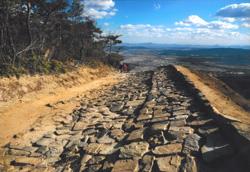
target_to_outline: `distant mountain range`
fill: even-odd
[[[199,45],[181,44],[166,44],[148,43],[124,43],[118,46],[123,47],[145,48],[149,48],[164,49],[196,49],[214,48],[235,48],[246,49],[250,49],[250,45],[232,45],[228,46],[218,45]]]
[[[206,60],[215,62],[219,64],[234,65],[250,65],[250,46],[225,46],[213,45],[209,46],[199,45],[188,45],[166,44],[161,44],[145,43],[140,44],[123,44],[119,46],[120,51],[126,56],[127,55],[131,56],[136,55],[146,55],[144,54],[151,55],[157,57],[168,57],[180,59],[187,58],[191,58],[196,60],[194,61],[202,60],[206,59]]]

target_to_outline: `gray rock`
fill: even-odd
[[[216,132],[220,129],[218,127],[214,126],[210,126],[212,125],[208,126],[203,126],[198,129],[198,133],[202,135],[203,136],[207,136],[212,133],[215,132]]]
[[[156,159],[156,163],[160,172],[178,172],[179,170],[182,158],[180,156],[176,155],[177,156],[173,156],[161,157]]]
[[[67,129],[64,129],[60,130],[56,130],[55,133],[57,135],[66,135],[70,133],[71,132]]]
[[[56,137],[54,133],[48,133],[43,136],[44,138],[48,138],[55,139]]]
[[[99,164],[105,159],[105,156],[94,156],[90,159],[89,160],[87,163],[88,165]]]
[[[172,121],[185,119],[185,121],[188,117],[188,115],[177,115],[179,116],[175,116],[168,119]]]
[[[120,152],[119,157],[125,159],[129,158],[133,158],[140,157],[148,151],[149,145],[147,142],[135,142],[131,143],[120,148]]]
[[[173,112],[173,116],[187,115],[191,114],[190,113],[190,111],[186,110],[178,110],[180,111],[175,111]]]
[[[207,125],[213,122],[213,119],[199,119],[189,122],[188,123],[189,126],[193,127],[197,127],[205,125]]]
[[[118,112],[122,110],[124,105],[124,103],[122,102],[115,102],[111,104],[110,111],[113,112]]]
[[[97,133],[97,131],[93,128],[88,128],[84,130],[82,134],[85,136],[88,135],[93,135]]]
[[[144,172],[151,172],[152,170],[153,165],[155,157],[151,155],[144,155],[142,159],[142,166],[141,171]]]
[[[42,137],[42,138],[35,142],[35,146],[41,147],[42,146],[49,146],[51,143],[55,141],[55,140],[50,138],[46,138]]]
[[[88,167],[85,171],[88,172],[97,172],[101,169],[102,165],[100,164],[94,164],[96,165],[92,165]]]
[[[185,139],[184,143],[183,152],[183,153],[188,154],[192,152],[193,152],[197,153],[199,150],[199,140],[202,138],[196,134],[189,134]]]
[[[132,101],[128,101],[126,104],[127,107],[133,106],[131,107],[136,107],[140,105],[145,101],[143,100],[134,100]]]
[[[115,142],[115,140],[111,138],[107,135],[104,135],[104,136],[98,139],[97,140],[98,143],[110,144]]]
[[[170,123],[170,126],[177,127],[182,127],[186,125],[186,120],[184,119],[182,119],[180,120],[171,121]]]
[[[32,153],[27,151],[14,149],[9,149],[8,153],[9,155],[22,156],[28,156]]]
[[[79,172],[80,171],[84,171],[87,167],[86,168],[86,164],[92,157],[92,156],[88,154],[84,154],[84,155],[81,160],[81,164]]]
[[[184,172],[197,172],[199,171],[197,166],[196,159],[194,157],[190,156],[186,156],[184,165],[182,166],[181,171]],[[204,171],[205,171],[205,169],[201,170]]]
[[[110,136],[117,141],[120,141],[125,137],[126,133],[124,133],[124,131],[120,129],[113,129],[112,131],[111,129]]]
[[[157,155],[169,155],[173,154],[180,153],[182,149],[182,144],[178,143],[174,143],[176,144],[168,144],[155,147],[155,149],[153,151],[154,154]]]
[[[85,145],[83,148],[83,149],[87,154],[96,155],[107,155],[111,154],[117,150],[115,148],[116,144],[117,143],[107,144],[92,143]]]
[[[171,131],[169,130],[168,132],[164,134],[166,140],[170,142],[175,142],[182,143],[184,140],[187,134],[183,132],[177,131]]]
[[[75,131],[79,131],[83,130],[87,127],[88,123],[85,121],[80,121],[76,123],[75,124],[72,130]]]
[[[44,154],[50,149],[46,146],[43,146],[39,147],[36,151],[36,152],[42,154]]]
[[[129,135],[127,139],[127,142],[138,141],[139,141],[143,140],[144,134],[144,128],[141,129],[133,130]]]
[[[120,160],[116,161],[112,170],[112,172],[137,172],[139,169],[139,165],[138,160],[134,159],[132,160]]]
[[[150,131],[154,133],[161,132],[161,131],[165,131],[167,128],[169,123],[166,121],[167,122],[155,123],[150,127]]]

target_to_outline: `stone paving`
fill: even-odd
[[[186,172],[205,171],[243,171],[248,168],[235,161],[237,154],[237,150],[228,140],[223,134],[220,127],[212,117],[211,110],[204,97],[200,94],[196,95],[195,88],[188,88],[182,80],[178,79],[178,73],[171,67],[164,67],[153,71],[130,74],[127,80],[106,91],[99,97],[94,99],[84,98],[81,99],[81,107],[75,110],[65,118],[58,119],[54,130],[47,133],[28,145],[14,145],[11,143],[5,146],[6,155],[12,156],[10,163],[13,171],[55,171],[59,172],[68,171],[80,171],[93,172],[98,171],[127,172],[134,171],[149,172],[153,171],[170,172],[181,171]],[[38,163],[28,162],[28,158],[42,158],[42,162]],[[23,162],[20,157],[24,158]]]

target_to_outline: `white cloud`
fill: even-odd
[[[221,29],[230,27],[221,22],[213,22],[213,25],[219,25],[218,29],[213,29],[217,26],[213,26],[213,28],[205,27],[186,27],[188,26],[182,27],[171,28],[164,26],[160,25],[140,24],[134,24],[136,25],[131,24],[121,25],[119,29],[118,33],[123,35],[123,41],[126,42],[136,43],[143,42],[167,43],[194,44],[222,44],[226,45],[233,44],[249,44],[250,39],[250,35],[245,34],[238,32],[233,31],[229,29]]]
[[[210,22],[206,21],[200,17],[196,15],[190,15],[186,20],[174,23],[176,24],[174,25],[182,26],[186,26],[184,27],[191,26],[199,28],[203,28],[218,29],[238,29],[238,26],[234,24],[226,22],[220,21],[212,21]]]
[[[109,26],[111,25],[107,22],[103,23],[103,25],[107,27],[108,26]]]
[[[193,25],[198,26],[203,26],[208,24],[207,22],[198,16],[196,15],[192,15],[188,17],[189,18],[184,21],[177,22],[175,23],[176,25],[185,26],[189,26]]]
[[[159,10],[161,7],[162,6],[158,3],[155,3],[154,5],[154,9]]]
[[[216,14],[218,16],[222,17],[239,18],[250,18],[250,3],[243,3],[239,4],[232,4],[224,7],[219,10]]]
[[[141,37],[145,37],[143,36],[148,35],[148,37],[159,37],[164,36],[162,35],[170,29],[160,25],[153,26],[149,24],[139,24],[135,25],[131,24],[127,24],[125,25],[121,25],[119,30],[122,34],[131,35],[129,36],[135,35]]]
[[[209,28],[216,29],[237,29],[240,27],[237,25],[221,21],[213,21],[209,23],[208,26]]]
[[[226,22],[230,22],[231,23],[236,21],[236,19],[235,18],[227,17],[221,17],[220,19]]]
[[[242,23],[242,25],[241,26],[246,28],[250,28],[250,23]]]
[[[84,10],[84,15],[95,19],[99,19],[107,17],[114,16],[116,14],[117,10],[117,9],[113,8],[115,7],[115,2],[112,0],[85,0],[83,1],[85,12]]]

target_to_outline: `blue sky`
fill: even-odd
[[[107,33],[113,33],[122,34],[122,41],[129,43],[140,43],[145,42],[177,44],[208,44],[212,45],[216,44],[223,45],[250,45],[250,5],[249,0],[83,0],[86,9],[84,15],[87,15],[97,20],[97,24]]]

